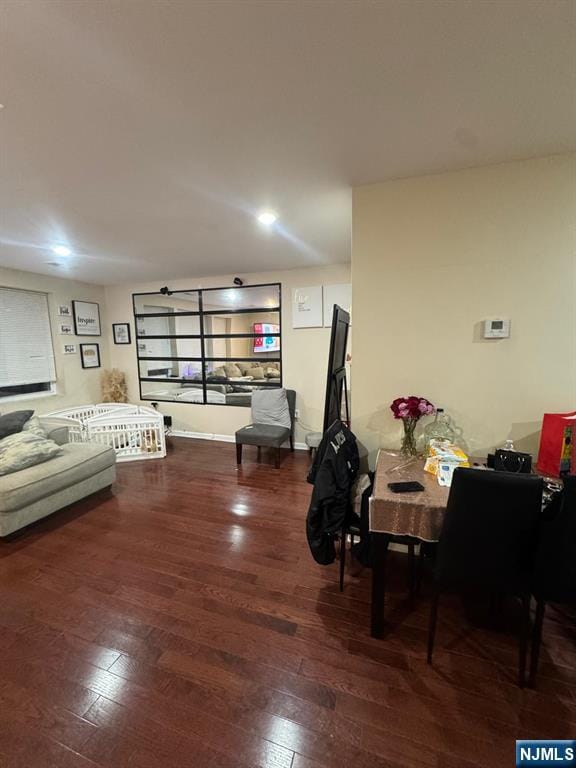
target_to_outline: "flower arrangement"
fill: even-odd
[[[413,396],[396,398],[390,406],[395,418],[403,420],[404,432],[401,449],[404,456],[413,456],[417,455],[415,435],[415,428],[418,421],[422,416],[429,415],[435,413],[435,406],[425,398]]]

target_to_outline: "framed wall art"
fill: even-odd
[[[129,323],[114,323],[112,327],[113,327],[113,332],[114,344],[119,345],[127,345],[131,344],[131,338],[130,327]]]
[[[96,302],[76,301],[72,301],[73,311],[75,334],[79,336],[101,336],[101,331],[99,306]]]
[[[84,344],[80,344],[80,351],[82,367],[86,369],[89,368],[99,368],[101,365],[100,359],[99,344],[95,343],[86,343]]]

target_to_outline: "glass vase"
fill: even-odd
[[[401,450],[402,455],[406,457],[413,457],[418,455],[417,445],[416,444],[415,431],[417,420],[410,418],[403,419],[404,433],[402,441]]]

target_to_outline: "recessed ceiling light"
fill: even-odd
[[[71,249],[66,246],[62,245],[56,245],[51,248],[53,253],[59,256],[66,257],[71,255]]]
[[[274,211],[267,210],[261,212],[257,217],[258,221],[262,224],[266,226],[271,226],[277,220],[278,216]]]

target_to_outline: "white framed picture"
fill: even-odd
[[[322,327],[323,323],[323,295],[322,286],[308,286],[310,287],[296,288],[293,290],[292,301],[292,312],[293,328]]]
[[[96,302],[76,301],[72,301],[75,332],[77,336],[101,336],[101,331],[99,306]]]
[[[75,344],[64,344],[63,347],[63,354],[68,355],[77,353],[77,345]]]
[[[350,313],[352,301],[352,287],[349,282],[348,284],[341,284],[327,285],[323,286],[323,297],[324,327],[331,327],[332,321],[333,308],[335,304]]]
[[[72,313],[71,306],[68,304],[64,305],[59,305],[58,310],[58,315],[61,317],[72,317]]]
[[[60,323],[59,326],[59,334],[62,335],[73,335],[74,331],[73,327],[71,323]]]

